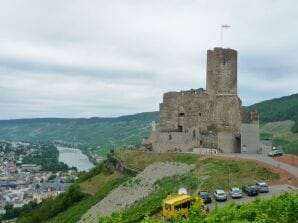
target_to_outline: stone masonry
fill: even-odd
[[[152,145],[153,151],[190,151],[194,148],[209,148],[216,149],[223,152],[241,152],[241,131],[242,119],[245,119],[245,125],[243,133],[248,133],[252,136],[258,128],[258,113],[253,114],[242,111],[241,106],[242,103],[237,94],[237,51],[231,49],[215,48],[212,50],[208,50],[207,55],[206,90],[202,88],[185,91],[175,92],[168,92],[163,95],[163,101],[160,105],[160,122],[159,131],[153,132],[149,138],[143,143]],[[258,148],[251,149],[254,151],[259,150],[258,145],[254,145]],[[249,124],[255,123],[252,129]],[[249,137],[248,142],[254,141]],[[256,140],[252,143],[256,144]]]

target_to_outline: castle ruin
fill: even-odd
[[[215,149],[221,152],[236,152],[257,153],[259,149],[259,118],[257,112],[246,112],[242,110],[242,103],[237,94],[237,51],[232,49],[216,48],[212,50],[207,50],[206,90],[202,88],[185,91],[175,92],[168,92],[163,95],[163,101],[160,105],[160,121],[159,130],[152,133],[149,138],[143,143],[150,144],[152,150],[161,152],[172,151],[191,151],[196,148],[202,148]]]

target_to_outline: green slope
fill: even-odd
[[[285,96],[280,98],[264,101],[245,108],[245,109],[250,110],[258,109],[260,115],[261,133],[261,138],[266,139],[273,139],[274,145],[282,147],[287,153],[298,154],[298,94],[294,94],[289,96]]]
[[[291,130],[294,124],[294,121],[288,120],[284,120],[286,121],[269,122],[269,123],[262,124],[260,129],[261,131],[261,138],[266,139],[272,139],[274,144],[275,145],[283,148],[286,153],[294,154],[298,155],[298,133],[293,133]]]
[[[245,108],[250,111],[256,109],[259,111],[261,124],[262,123],[274,122],[278,121],[291,120],[295,122],[295,123],[292,127],[292,131],[294,132],[298,132],[298,94],[294,94],[289,96],[285,96],[280,98],[264,101],[247,107]]]
[[[103,150],[120,147],[120,146],[136,144],[140,143],[143,138],[148,136],[151,130],[151,123],[153,120],[158,121],[159,117],[158,112],[148,112],[134,115],[124,116],[113,118],[100,118],[78,119],[40,118],[42,119],[26,119],[14,120],[0,121],[0,139],[30,141],[35,142],[40,141],[45,142],[49,141],[60,140],[71,143],[75,141],[83,144],[87,147],[94,147],[98,148],[98,145]]]

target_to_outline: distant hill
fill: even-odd
[[[151,129],[151,122],[154,120],[159,122],[159,112],[146,112],[138,114],[118,117],[116,118],[83,118],[75,119],[53,118],[22,119],[14,120],[6,120],[0,121],[0,139],[16,140],[25,141],[42,142],[58,140],[70,143],[83,143],[85,148],[91,147],[98,150],[99,146],[102,151],[113,148],[117,148],[126,145],[131,145],[140,143],[144,137],[149,136]],[[260,116],[261,126],[264,126],[265,123],[288,120],[293,120],[288,125],[287,130],[289,133],[294,132],[298,133],[298,94],[292,95],[270,100],[264,101],[244,108],[248,110],[258,109]],[[298,147],[298,142],[293,145],[293,140],[296,142],[297,134],[292,134],[290,138],[282,138],[285,134],[275,131],[273,127],[272,131],[262,131],[262,135],[272,137],[278,136],[275,140],[277,144],[287,147]]]
[[[285,152],[294,154],[298,154],[298,94],[293,94],[293,95],[281,97],[276,99],[268,100],[261,102],[245,108],[245,109],[250,110],[258,109],[260,115],[261,133],[261,138],[266,139],[272,139],[275,145],[283,148]]]
[[[261,124],[262,123],[274,122],[278,121],[291,120],[295,122],[295,123],[292,127],[292,131],[294,132],[298,132],[298,94],[294,94],[292,95],[265,101],[246,107],[247,110],[252,110],[256,109],[259,111]]]
[[[151,122],[154,120],[158,122],[159,120],[159,112],[147,112],[133,115],[123,116],[115,118],[83,118],[75,119],[53,118],[22,119],[14,120],[6,120],[0,121],[0,139],[27,141],[36,142],[40,141],[44,142],[57,140],[71,143],[75,142],[84,144],[89,147],[99,147],[103,150],[114,148],[125,145],[131,145],[140,143],[143,138],[148,136],[151,130]]]

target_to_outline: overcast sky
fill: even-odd
[[[224,32],[224,46],[238,50],[238,92],[244,106],[264,100],[296,93],[298,88],[298,1],[252,0],[248,1],[228,0],[223,1],[199,0],[93,0],[45,0],[41,1],[0,0],[0,119],[44,117],[72,117],[115,116],[157,110],[164,92],[185,90],[206,87],[206,51],[220,45],[220,24],[228,24],[232,27]]]

